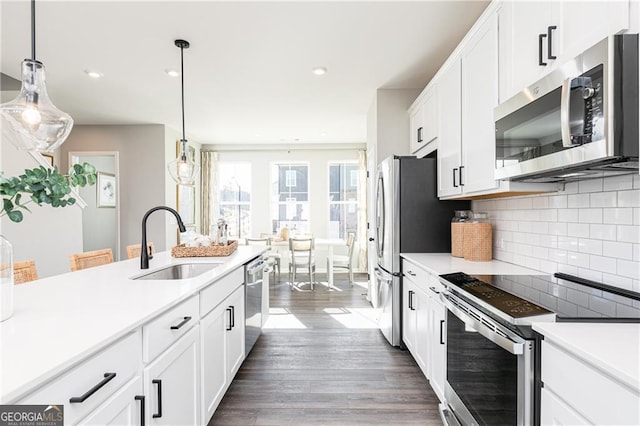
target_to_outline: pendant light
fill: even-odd
[[[35,0],[31,0],[31,38],[32,58],[22,61],[22,84],[20,93],[14,100],[0,105],[0,115],[8,125],[15,133],[8,138],[18,149],[24,149],[39,152],[51,152],[63,143],[71,131],[74,122],[71,116],[55,107],[49,98],[46,90],[44,65],[36,59],[35,44]]]
[[[176,46],[180,48],[181,56],[181,76],[182,98],[182,138],[180,141],[180,150],[177,158],[168,164],[168,170],[173,180],[182,185],[193,185],[199,171],[199,166],[195,163],[194,159],[190,158],[187,152],[187,142],[185,134],[184,113],[184,78],[183,51],[190,47],[189,41],[179,39],[174,42]]]

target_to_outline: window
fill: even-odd
[[[218,184],[219,213],[218,218],[214,218],[211,226],[215,226],[219,217],[224,218],[228,225],[229,236],[236,238],[243,238],[251,236],[251,164],[247,162],[220,162],[218,168]]]
[[[277,234],[280,230],[286,226],[294,233],[306,233],[310,232],[309,220],[309,168],[308,164],[298,163],[277,163],[272,165],[272,178],[271,182],[272,192],[272,206],[271,210],[272,226],[272,233]]]
[[[337,163],[329,163],[329,215],[328,238],[341,238],[346,239],[349,232],[357,233],[357,205],[358,183],[358,165],[354,162],[341,162]]]

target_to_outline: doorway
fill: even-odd
[[[78,189],[79,194],[87,202],[87,207],[83,209],[82,218],[83,251],[89,251],[107,248],[111,249],[115,260],[120,260],[120,226],[119,173],[119,162],[118,151],[76,151],[69,153],[69,164],[81,164],[86,162],[95,166],[98,176],[98,180],[95,186],[86,186]]]

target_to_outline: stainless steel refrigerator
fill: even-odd
[[[450,253],[451,248],[450,222],[455,210],[469,210],[470,201],[440,201],[437,196],[437,162],[435,158],[423,158],[394,156],[385,159],[378,166],[376,189],[375,233],[376,247],[377,266],[374,271],[372,294],[372,304],[378,311],[378,323],[380,329],[391,345],[400,347],[402,339],[401,311],[402,279],[400,253]]]

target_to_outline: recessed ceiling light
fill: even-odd
[[[323,67],[316,67],[312,69],[313,74],[320,76],[325,75],[327,72],[327,68]]]
[[[85,70],[84,72],[90,77],[94,79],[98,79],[104,76],[103,75],[103,74],[97,71],[91,70]]]
[[[173,77],[177,77],[180,75],[179,71],[172,69],[165,69],[165,73],[170,76]]]

